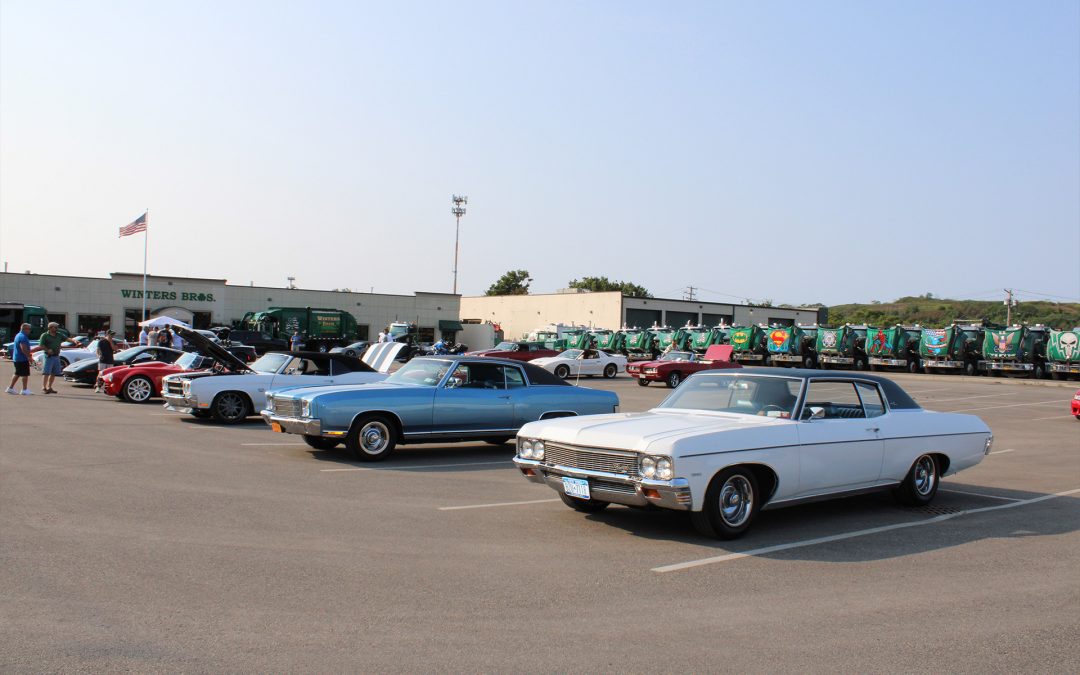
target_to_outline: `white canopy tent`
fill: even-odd
[[[140,326],[145,328],[169,326],[180,326],[186,328],[192,328],[189,324],[174,318],[166,316],[158,316],[139,323]]]

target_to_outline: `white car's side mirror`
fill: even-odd
[[[819,419],[824,419],[825,415],[825,408],[818,406],[812,406],[804,410],[802,417],[804,421]]]

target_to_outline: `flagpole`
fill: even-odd
[[[142,303],[142,322],[147,319],[146,301],[147,285],[147,261],[148,241],[149,219],[149,210],[147,209],[145,214],[146,228],[144,231],[144,265]]]

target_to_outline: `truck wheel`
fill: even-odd
[[[965,375],[972,376],[978,375],[978,370],[977,365],[973,362],[967,362],[964,367],[964,371]]]
[[[643,387],[648,386],[649,382],[648,380],[639,378],[637,381],[638,385]]]
[[[856,371],[862,371],[867,369],[867,363],[865,359],[861,358],[856,358],[854,364]]]
[[[926,374],[933,374],[933,368],[929,366],[924,366],[922,371]]]
[[[802,364],[804,368],[808,369],[812,369],[816,367],[815,359],[811,356],[806,356],[803,360]]]
[[[667,387],[672,389],[677,388],[682,381],[682,377],[681,373],[677,371],[672,371],[666,379],[666,383]]]
[[[355,422],[346,437],[346,447],[361,461],[381,461],[390,455],[396,444],[396,430],[393,424],[383,416],[369,414],[361,417]]]
[[[1033,371],[1033,375],[1034,379],[1038,380],[1045,379],[1046,375],[1046,370],[1044,365],[1040,364],[1036,364]]]
[[[876,372],[880,370],[881,370],[881,366],[874,364],[870,364],[868,369],[872,372]]]
[[[1056,380],[1060,380],[1064,379],[1063,374],[1055,371],[1050,373],[1051,379]]]

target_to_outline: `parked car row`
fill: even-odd
[[[732,345],[712,346],[702,359],[691,351],[658,362],[656,367],[681,367],[678,383],[647,366],[635,374],[640,382],[658,378],[677,388],[657,407],[644,413],[621,413],[617,393],[573,385],[570,377],[593,374],[610,377],[626,367],[625,357],[593,349],[573,349],[530,362],[484,355],[417,356],[389,373],[402,343],[371,344],[359,359],[341,352],[268,352],[249,364],[218,341],[180,327],[179,331],[198,351],[186,353],[162,347],[137,347],[117,353],[118,364],[93,375],[104,393],[137,404],[161,395],[168,410],[231,425],[258,414],[274,433],[298,435],[313,449],[326,451],[342,445],[359,461],[383,461],[404,444],[439,442],[515,442],[514,464],[525,480],[550,486],[571,509],[592,514],[614,504],[686,511],[703,535],[727,539],[743,535],[761,510],[874,490],[891,490],[902,504],[922,506],[934,499],[941,478],[977,464],[990,449],[993,435],[978,416],[924,412],[895,382],[873,374],[746,368],[730,360]]]

